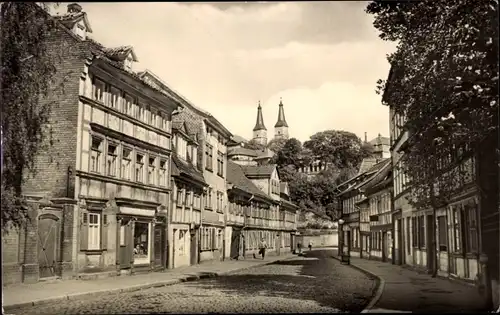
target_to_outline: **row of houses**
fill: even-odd
[[[454,175],[454,195],[432,208],[422,209],[412,205],[408,200],[411,193],[411,181],[404,172],[403,152],[409,148],[409,139],[414,135],[405,127],[406,119],[390,107],[390,159],[377,159],[373,165],[360,170],[359,174],[339,186],[338,196],[341,204],[343,224],[341,231],[344,252],[350,250],[351,255],[369,259],[379,259],[425,271],[435,276],[447,277],[477,284],[486,295],[491,295],[494,302],[498,306],[499,288],[499,254],[498,169],[494,148],[498,141],[497,135],[489,135],[483,143],[475,147],[454,148],[449,153],[448,165],[447,172],[442,175],[436,174],[436,180],[445,175]],[[391,69],[388,81],[394,80],[398,69]],[[392,93],[390,84],[384,93]]]
[[[66,80],[65,93],[51,93],[42,101],[53,102],[47,139],[51,144],[36,157],[36,174],[27,175],[23,189],[30,219],[26,228],[11,231],[2,238],[2,268],[4,283],[32,282],[55,278],[81,278],[155,271],[195,264],[208,260],[236,259],[256,252],[260,239],[265,239],[271,250],[279,254],[292,250],[298,218],[297,207],[289,200],[287,184],[280,181],[275,165],[239,165],[227,159],[227,147],[232,135],[214,116],[194,105],[168,86],[151,71],[134,72],[133,67],[138,58],[131,46],[107,48],[90,38],[91,28],[86,14],[78,4],[70,4],[66,15],[53,17],[58,21],[58,30],[48,43],[53,52],[62,53],[62,62],[57,64],[57,75]],[[57,47],[71,47],[60,52]]]

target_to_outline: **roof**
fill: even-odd
[[[271,158],[274,156],[274,152],[273,151],[266,148],[264,151],[259,150],[255,150],[255,151],[257,154],[257,155],[256,159],[260,159]]]
[[[247,177],[270,177],[275,169],[276,169],[276,165],[274,164],[268,164],[266,165],[259,165],[255,166],[253,165],[249,165],[241,166],[243,171]]]
[[[276,128],[279,127],[288,127],[288,125],[285,118],[284,109],[283,104],[281,99],[280,98],[279,108],[278,119],[274,127]]]
[[[297,209],[300,208],[297,205],[283,198],[280,198],[281,203],[287,206]]]
[[[53,17],[61,22],[66,27],[71,29],[74,25],[75,24],[81,20],[83,20],[84,23],[86,28],[86,32],[91,33],[92,33],[92,28],[91,30],[90,24],[88,20],[87,15],[85,12],[74,12],[72,13],[67,13],[63,15],[54,15]]]
[[[362,173],[360,173],[352,179],[351,180],[362,178],[362,176],[364,176],[368,175],[369,177],[357,183],[355,183],[339,193],[337,196],[339,196],[351,191],[354,190],[358,189],[367,184],[369,180],[371,180],[372,176],[387,164],[391,165],[390,164],[390,160],[388,157],[387,159],[383,159],[374,165],[372,165],[369,169]],[[350,182],[348,181],[349,182],[344,182],[346,183]]]
[[[370,169],[371,167],[377,163],[377,159],[372,157],[368,158],[364,158],[361,163],[358,171],[358,175],[364,173]]]
[[[132,55],[133,59],[133,61],[138,61],[137,57],[133,49],[133,47],[128,45],[129,46],[121,46],[113,48],[105,48],[105,51],[108,56],[114,60],[123,61],[130,54]]]
[[[272,200],[263,192],[250,180],[246,177],[244,172],[241,166],[231,161],[228,161],[227,166],[227,182],[233,185],[234,187],[253,195],[258,196],[267,200]]]
[[[250,149],[241,147],[232,147],[234,148],[229,148],[228,151],[227,155],[229,156],[238,155],[243,155],[253,157],[257,157],[258,155],[255,150]]]
[[[368,142],[371,144],[375,146],[380,145],[385,145],[389,146],[390,144],[390,139],[388,137],[384,137],[380,135],[379,136],[375,138]]]
[[[249,141],[244,138],[238,135],[234,135],[231,137],[231,141],[237,144],[243,143],[247,143]]]
[[[372,193],[384,188],[388,184],[392,182],[392,167],[391,163],[387,163],[375,174],[371,180],[364,188],[364,190],[368,193]]]
[[[175,152],[172,155],[172,176],[186,176],[193,180],[205,186],[209,185],[205,181],[202,173],[190,162],[180,159]]]

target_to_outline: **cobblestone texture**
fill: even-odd
[[[16,314],[84,314],[151,313],[155,312],[170,313],[277,313],[282,312],[305,313],[359,312],[370,300],[376,281],[347,266],[340,265],[338,261],[331,258],[332,251],[312,251],[304,256],[268,265],[235,272],[220,277],[127,293],[114,294],[77,300],[70,300],[50,305],[43,305],[20,309],[10,312]]]

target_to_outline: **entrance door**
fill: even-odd
[[[122,220],[120,228],[120,238],[119,242],[120,258],[120,269],[130,269],[132,260],[133,250],[132,239],[131,220]]]
[[[59,272],[57,264],[59,252],[58,247],[59,242],[60,226],[59,218],[54,215],[40,215],[38,222],[38,258],[40,278],[45,278],[58,276]]]
[[[238,259],[239,254],[240,240],[241,230],[239,230],[233,229],[231,239],[230,254],[230,258],[233,259]]]
[[[164,247],[165,249],[164,242],[164,229],[165,229],[163,225],[155,225],[154,232],[154,265],[155,269],[160,269],[164,268]]]
[[[190,252],[190,265],[194,265],[197,264],[198,259],[197,254],[198,256],[198,246],[197,235],[199,232],[199,230],[192,230],[191,233]]]
[[[426,225],[426,245],[427,251],[426,249],[427,257],[427,268],[428,272],[432,272],[432,271],[434,267],[435,251],[435,247],[434,236],[435,228],[434,219],[432,215],[428,215],[427,217],[426,215],[427,220]]]

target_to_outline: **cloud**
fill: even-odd
[[[387,134],[386,110],[374,92],[376,80],[387,77],[389,66],[384,56],[393,49],[393,45],[379,40],[371,24],[373,19],[364,13],[365,2],[283,2],[242,4],[172,3],[163,2],[126,3],[82,3],[94,31],[93,37],[107,46],[133,45],[140,62],[134,66],[136,70],[149,69],[200,107],[212,113],[234,133],[249,137],[255,123],[256,105],[259,99],[264,103],[264,113],[270,137],[277,116],[279,96],[283,97],[291,134],[303,141],[315,132],[327,129],[348,129],[362,136],[364,131],[375,134],[379,132]]]

